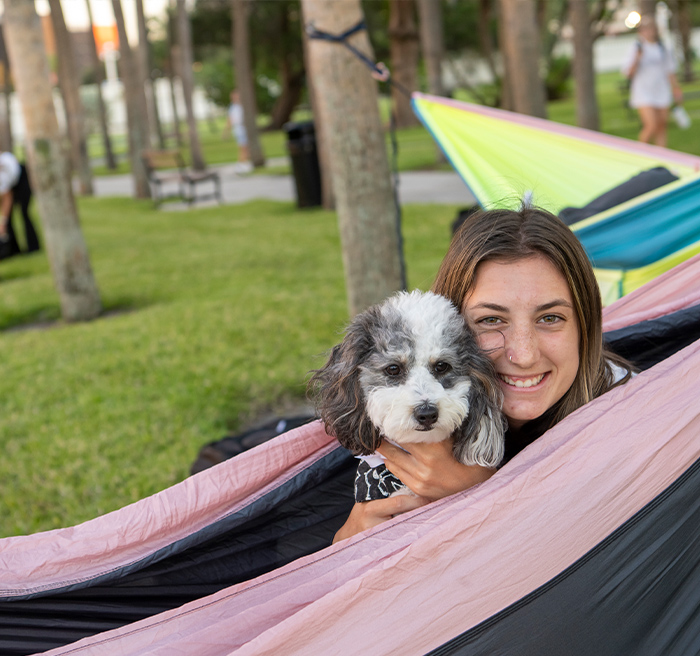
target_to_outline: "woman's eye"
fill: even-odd
[[[451,368],[450,364],[446,362],[442,361],[437,361],[434,366],[434,371],[439,374],[443,374],[448,372]]]
[[[554,315],[546,315],[539,320],[543,323],[550,324],[556,323],[562,320],[560,316]]]
[[[384,371],[388,376],[392,376],[392,377],[400,375],[401,371],[401,367],[399,365],[393,364],[388,366],[387,366]]]
[[[496,317],[484,317],[484,318],[477,320],[476,323],[479,324],[491,326],[496,325],[500,323],[500,319]]]

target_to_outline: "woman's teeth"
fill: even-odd
[[[514,386],[520,388],[528,388],[538,384],[544,378],[545,374],[541,374],[532,378],[528,379],[521,379],[515,380],[505,375],[499,374],[500,378],[509,385]]]

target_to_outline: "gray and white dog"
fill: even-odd
[[[500,411],[502,395],[492,363],[479,347],[474,335],[454,305],[446,298],[430,292],[401,292],[357,315],[347,329],[343,341],[334,347],[325,366],[314,372],[309,384],[312,397],[328,434],[336,437],[343,446],[359,457],[373,455],[383,438],[409,450],[410,443],[452,440],[455,459],[465,464],[495,467],[501,462],[504,450],[504,420]],[[409,492],[381,463],[380,455],[361,462],[355,481],[355,497],[358,502]]]

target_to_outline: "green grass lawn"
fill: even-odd
[[[78,209],[107,316],[85,325],[63,325],[44,253],[0,262],[0,347],[4,356],[0,386],[0,441],[4,456],[0,462],[0,536],[22,534],[74,524],[126,505],[184,479],[201,446],[264,415],[304,402],[306,374],[322,363],[322,354],[339,339],[347,314],[336,216],[323,210],[300,211],[290,203],[256,202],[240,206],[203,208],[184,212],[155,212],[150,203],[128,199],[80,199]],[[446,249],[456,207],[412,206],[403,210],[407,265],[411,287],[428,288]]]

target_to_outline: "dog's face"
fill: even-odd
[[[393,297],[381,306],[367,326],[373,336],[374,348],[359,366],[359,380],[365,400],[367,414],[380,433],[399,444],[415,442],[437,442],[449,438],[466,418],[469,410],[469,393],[472,386],[468,364],[469,357],[464,351],[470,347],[465,338],[465,323],[446,299],[432,294],[406,294]]]
[[[375,450],[383,436],[399,444],[441,441],[451,437],[454,442],[454,454],[462,462],[495,466],[503,454],[503,421],[500,414],[500,391],[490,361],[480,350],[464,320],[448,299],[431,293],[412,292],[398,294],[357,316],[348,329],[344,342],[334,348],[328,363],[313,376],[312,383],[316,388],[316,401],[327,430],[355,453],[367,454]]]

